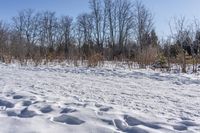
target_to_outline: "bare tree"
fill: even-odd
[[[23,63],[26,57],[27,49],[26,45],[24,28],[25,22],[25,15],[23,11],[19,12],[17,16],[13,17],[13,22],[11,34],[11,50],[12,56],[13,56],[18,59],[19,59],[21,63]]]
[[[118,9],[118,14],[117,18],[118,16],[117,22],[118,20],[118,38],[119,42],[118,40],[119,47],[122,51],[123,49],[127,39],[128,38],[130,34],[130,30],[132,29],[133,25],[133,15],[132,8],[133,6],[131,2],[127,0],[117,0],[116,2]]]
[[[55,50],[55,48],[57,43],[58,37],[59,39],[58,32],[58,19],[55,14],[55,12],[45,11],[47,12],[44,12],[40,13],[39,29],[40,29],[39,33],[39,37],[40,43],[43,47],[47,47],[49,49],[47,50],[46,50],[45,54],[46,58],[48,55],[46,54],[51,54],[48,56],[53,56],[51,55]]]
[[[148,63],[146,62],[150,62],[153,61],[156,55],[155,54],[156,50],[151,47],[150,46],[151,43],[150,40],[151,31],[153,30],[153,17],[151,13],[144,5],[144,4],[139,1],[136,1],[134,4],[134,13],[133,11],[134,17],[134,29],[133,27],[134,32],[134,36],[136,41],[140,48],[140,50],[137,55],[138,55],[138,61],[139,65],[141,68],[145,68]],[[150,60],[149,56],[153,56],[152,57],[151,61],[147,61]]]
[[[105,15],[107,19],[106,21],[107,26],[108,36],[109,42],[112,47],[113,51],[113,56],[115,56],[115,54],[120,55],[124,54],[124,49],[127,43],[131,36],[132,30],[134,25],[133,24],[134,17],[133,16],[133,5],[131,1],[127,0],[104,0],[105,10]],[[118,47],[117,45],[118,43]]]
[[[115,49],[116,41],[116,35],[117,29],[116,31],[117,26],[116,22],[117,16],[117,10],[116,3],[112,0],[104,0],[105,10],[107,21],[108,36],[107,39],[108,37],[108,42],[112,49],[113,50]]]
[[[83,39],[84,33],[82,31],[82,25],[76,21],[75,25],[75,37],[78,44],[77,43],[78,47],[78,51],[79,55],[78,55],[80,60],[81,57],[82,55],[81,47],[83,43],[84,39],[84,37]],[[79,21],[80,22],[81,20],[80,19],[80,15],[77,19],[77,21],[78,21],[79,18]]]
[[[28,58],[33,57],[34,51],[33,49],[36,44],[37,44],[38,38],[38,20],[39,20],[38,15],[31,9],[27,9],[29,10],[24,10],[20,12],[19,12],[17,16],[13,17],[14,27],[15,30],[20,34],[21,38],[25,39],[26,44],[25,44],[27,49],[25,57],[26,56]]]
[[[193,72],[197,72],[197,68],[199,56],[200,48],[200,24],[199,20],[195,18],[193,24],[194,24],[193,27],[193,43],[191,48],[192,52],[191,50],[192,53],[193,59]]]
[[[183,47],[187,47],[186,46],[191,44],[192,43],[191,40],[190,35],[190,31],[189,27],[190,28],[186,23],[186,19],[185,17],[181,17],[179,18],[175,18],[174,21],[174,26],[170,25],[170,27],[174,41],[181,47],[179,47],[181,55],[181,62],[182,72],[185,73],[186,73],[186,52],[187,52],[185,48]],[[174,31],[172,30],[173,28],[174,30]]]
[[[135,36],[138,44],[141,48],[141,52],[148,44],[143,43],[147,41],[145,39],[146,37],[144,36],[149,35],[153,28],[153,17],[151,13],[140,1],[136,1],[135,3],[134,10],[134,21],[135,19],[134,26]]]
[[[83,54],[85,55],[82,55],[87,57],[90,56],[91,52],[91,48],[93,47],[93,38],[92,36],[94,27],[93,29],[92,17],[93,18],[90,14],[85,13],[80,15],[77,18],[77,24],[79,28],[78,27],[79,31],[80,32],[78,33],[83,35],[83,45],[82,43],[83,50]]]
[[[6,25],[8,24],[6,24],[2,21],[0,21],[0,60],[5,61],[4,56],[6,55],[7,57],[9,50],[8,44],[9,34],[9,27]]]
[[[72,43],[72,29],[73,31],[72,27],[73,29],[72,25],[73,19],[71,17],[67,16],[62,16],[59,23],[59,27],[60,33],[59,37],[60,37],[61,48],[63,48],[65,56],[66,59],[68,56],[70,44]]]
[[[172,67],[171,66],[171,62],[170,57],[171,59],[171,52],[170,54],[171,50],[170,52],[172,42],[170,41],[172,41],[171,36],[168,36],[168,38],[166,40],[162,39],[163,40],[162,43],[164,47],[163,51],[164,49],[163,53],[164,51],[164,56],[165,56],[167,60],[168,68]]]
[[[98,52],[101,52],[102,54],[104,39],[105,41],[105,10],[103,10],[103,7],[101,3],[101,0],[90,0],[90,7],[92,12],[91,16],[92,14],[94,25],[94,35],[96,43],[98,48]]]

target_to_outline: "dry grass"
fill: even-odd
[[[157,57],[158,57],[158,53],[157,48],[150,47],[144,50],[141,51],[143,52],[138,53],[137,60],[138,64],[140,64],[140,68],[145,68],[146,66],[151,64],[156,61]]]
[[[97,53],[95,54],[93,54],[93,55],[89,57],[88,62],[88,67],[95,67],[102,64],[103,62],[103,56],[101,54]]]

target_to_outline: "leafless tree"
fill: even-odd
[[[193,72],[197,72],[198,63],[200,48],[200,24],[199,20],[195,18],[193,22],[193,37],[192,35],[193,39],[193,43],[191,49],[192,54],[193,58]]]
[[[145,6],[141,1],[135,1],[134,4],[134,8],[133,12],[134,18],[134,24],[133,28],[134,34],[133,34],[138,46],[140,47],[140,52],[139,50],[137,55],[138,55],[137,59],[140,67],[143,68],[145,68],[148,63],[146,62],[150,62],[149,63],[154,60],[155,56],[156,56],[155,53],[156,52],[155,48],[150,47],[151,42],[151,32],[153,29],[153,16],[152,14]],[[151,59],[150,58],[149,56],[153,56],[152,57],[151,61],[147,61]]]
[[[102,53],[103,48],[103,44],[105,40],[105,28],[106,24],[105,11],[103,8],[101,1],[102,0],[90,0],[90,7],[92,12],[91,14],[93,18],[94,31],[94,35],[96,43],[98,48],[97,51]]]
[[[60,39],[61,48],[64,50],[65,58],[69,57],[68,56],[70,44],[72,43],[72,29],[73,31],[72,27],[73,28],[72,24],[73,20],[71,17],[67,16],[62,16],[59,23],[59,32],[58,30]]]
[[[186,49],[185,51],[184,47],[191,44],[190,31],[189,27],[186,22],[186,18],[184,17],[180,17],[178,18],[174,18],[174,23],[173,28],[171,24],[170,27],[174,41],[180,46],[179,48],[181,55],[181,62],[182,72],[185,73],[186,73]]]
[[[5,61],[4,56],[7,56],[9,51],[8,43],[10,42],[8,42],[9,36],[9,27],[6,25],[8,24],[6,24],[2,21],[0,21],[0,60]]]
[[[117,29],[116,31],[117,25],[116,23],[117,15],[116,3],[112,0],[104,0],[105,10],[106,15],[107,19],[107,23],[108,33],[109,36],[107,37],[109,42],[109,45],[111,45],[113,49],[114,49],[114,48],[116,44],[116,35]]]
[[[146,40],[145,41],[146,36],[145,38],[146,35],[150,34],[151,30],[152,32],[153,26],[153,17],[151,13],[140,1],[136,1],[134,6],[134,21],[135,19],[134,26],[134,30],[136,39],[138,44],[141,48],[141,52],[148,44],[145,44]]]
[[[79,35],[80,34],[84,35],[81,37],[83,37],[82,41],[83,39],[82,49],[83,47],[83,54],[85,55],[82,55],[88,57],[90,55],[91,49],[93,46],[93,35],[92,37],[94,27],[92,22],[93,16],[92,18],[91,14],[84,13],[84,14],[79,15],[77,18],[77,25],[79,28],[78,27],[79,31]]]
[[[13,17],[14,26],[14,30],[16,30],[19,34],[21,37],[21,38],[25,39],[26,44],[25,44],[27,49],[26,53],[26,57],[28,58],[33,57],[34,51],[34,47],[37,43],[38,39],[38,26],[39,26],[38,22],[39,16],[31,9],[27,9],[29,10],[24,10],[20,12],[19,12],[17,16]]]
[[[45,50],[45,56],[47,57],[49,53],[50,55],[48,56],[52,56],[51,53],[52,55],[54,51],[57,43],[58,37],[59,39],[58,32],[58,19],[55,14],[55,12],[46,11],[41,13],[40,12],[39,29],[40,29],[39,34],[40,45],[45,48],[46,47],[49,49]]]
[[[134,20],[133,15],[132,8],[133,6],[131,2],[127,0],[117,0],[116,2],[118,9],[118,14],[117,18],[118,17],[117,21],[118,25],[118,39],[119,47],[122,51],[123,49],[125,44],[128,37],[129,37],[131,29],[132,29],[133,25],[133,18]]]
[[[132,30],[134,25],[133,24],[134,17],[133,16],[133,5],[131,1],[127,0],[104,0],[105,10],[105,15],[107,19],[106,21],[108,34],[109,43],[111,44],[113,51],[113,55],[117,54],[119,55],[124,53],[124,48],[129,40],[131,36]]]

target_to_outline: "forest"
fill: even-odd
[[[33,61],[35,65],[44,64],[56,60],[61,61],[68,60],[73,61],[76,66],[78,61],[87,61],[88,67],[94,67],[106,61],[124,61],[130,66],[134,63],[138,64],[139,68],[145,68],[153,64],[154,68],[165,68],[170,69],[172,64],[177,64],[181,66],[181,71],[185,73],[187,70],[187,66],[193,66],[193,73],[198,70],[200,42],[200,25],[199,20],[194,18],[193,22],[188,24],[187,20],[184,16],[176,17],[171,21],[170,21],[168,26],[172,35],[161,38],[157,35],[156,30],[153,13],[140,1],[122,0],[90,0],[88,4],[91,11],[84,13],[82,13],[75,18],[68,15],[62,16],[58,16],[54,11],[37,11],[33,9],[24,9],[19,12],[7,23],[2,20],[0,23],[0,60],[6,63],[10,63],[14,60],[18,60],[22,65],[26,65],[28,61]]]

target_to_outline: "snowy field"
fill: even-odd
[[[16,65],[10,65],[0,64],[0,133],[180,133],[200,133],[200,76],[189,74],[170,74],[158,72],[150,70],[143,70],[135,69],[131,70],[120,68],[107,68],[65,67],[55,66],[47,67],[43,66],[39,67],[20,67]]]

